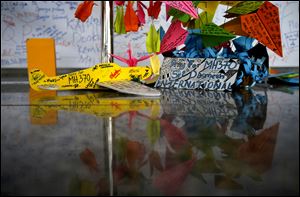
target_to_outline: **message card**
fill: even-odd
[[[240,65],[240,61],[238,59],[214,58],[165,58],[162,65],[161,69],[161,73],[154,87],[166,88],[193,89],[218,90],[227,90],[231,91],[231,87],[235,82]]]

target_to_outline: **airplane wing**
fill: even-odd
[[[149,87],[139,83],[138,82],[121,80],[122,81],[111,81],[101,82],[97,82],[97,85],[118,91],[123,93],[130,94],[145,96],[158,97],[161,95],[160,91]]]

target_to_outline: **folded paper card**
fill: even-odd
[[[240,65],[240,61],[238,59],[222,58],[165,58],[163,64],[161,68],[161,73],[154,87],[169,88],[194,89],[223,90],[231,90],[232,86],[235,82]]]

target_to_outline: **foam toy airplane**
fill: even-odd
[[[139,81],[144,80],[148,78],[152,75],[152,69],[148,67],[121,67],[114,63],[100,63],[102,64],[97,64],[92,67],[74,72],[57,76],[51,77],[46,76],[41,70],[37,69],[33,69],[28,71],[30,87],[37,91],[46,90],[65,90],[88,89],[99,89],[102,87],[113,89],[123,93],[140,95],[147,96],[159,96],[160,92],[159,91],[146,86],[134,81]]]

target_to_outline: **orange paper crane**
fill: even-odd
[[[279,12],[277,7],[270,2],[266,1],[256,11],[249,14],[241,15],[234,19],[222,25],[221,27],[232,33],[239,35],[251,37],[256,39],[277,54],[282,57],[282,51],[281,36],[280,29]]]
[[[84,1],[84,2],[79,4],[77,8],[75,13],[75,17],[79,19],[83,22],[85,22],[89,17],[92,13],[93,6],[95,5],[94,1]]]
[[[134,32],[138,31],[138,27],[139,21],[138,17],[135,12],[133,8],[133,6],[131,2],[132,1],[128,1],[124,18],[125,28],[127,33],[128,32],[132,31]]]

